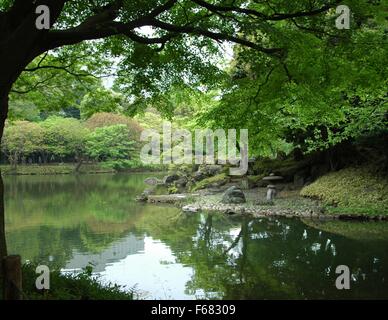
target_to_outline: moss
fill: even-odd
[[[374,215],[377,214],[388,214],[388,199],[386,195],[388,194],[388,182],[387,177],[381,176],[375,173],[372,168],[366,167],[352,167],[324,175],[311,184],[305,187],[301,191],[301,195],[307,197],[314,198],[322,200],[326,208],[329,213],[364,214]]]
[[[208,187],[225,184],[229,179],[229,178],[226,173],[220,173],[222,174],[215,175],[215,176],[204,179],[196,183],[192,186],[191,191],[196,191]]]
[[[179,193],[179,189],[175,186],[169,186],[167,190],[169,194],[175,194]]]

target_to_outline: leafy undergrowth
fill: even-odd
[[[59,271],[50,271],[50,289],[48,290],[40,291],[36,289],[35,282],[38,275],[35,272],[35,267],[31,264],[25,264],[23,267],[23,299],[34,300],[133,300],[134,296],[134,290],[132,289],[125,291],[121,286],[110,284],[103,284],[96,278],[92,274],[92,269],[88,267],[86,268],[80,273],[76,275],[63,274]]]
[[[386,176],[376,174],[372,168],[366,167],[351,167],[335,172],[330,173],[321,177],[311,184],[305,187],[301,191],[301,195],[307,197],[319,199],[326,205],[328,213],[364,214],[375,215],[388,214],[388,180]]]

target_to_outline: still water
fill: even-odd
[[[388,298],[388,224],[383,222],[314,222],[307,220],[270,218],[266,219],[236,218],[205,214],[184,214],[174,207],[149,205],[137,203],[134,199],[145,187],[143,180],[150,175],[134,174],[105,175],[58,176],[29,176],[5,177],[6,197],[6,227],[9,252],[21,254],[23,259],[59,268],[65,272],[78,271],[92,263],[95,273],[101,277],[101,281],[112,282],[130,288],[135,287],[141,299],[259,299]],[[337,290],[335,286],[337,265],[348,265],[352,273],[350,290]]]

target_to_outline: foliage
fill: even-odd
[[[73,154],[78,158],[84,153],[85,145],[85,139],[89,131],[83,126],[79,120],[72,118],[64,118],[55,116],[47,119],[41,124],[44,129],[44,151],[60,158]]]
[[[32,61],[24,73],[17,79],[10,97],[10,117],[18,119],[22,118],[28,120],[35,120],[37,115],[41,112],[51,114],[60,112],[67,109],[75,107],[79,108],[80,103],[85,96],[90,91],[98,91],[103,88],[102,83],[98,78],[91,76],[91,72],[99,65],[95,58],[90,57],[86,48],[81,46],[78,50],[79,57],[70,57],[67,49],[59,51],[54,54],[45,54]],[[30,113],[33,113],[34,118],[32,119]],[[85,52],[81,52],[84,48]]]
[[[176,186],[172,185],[173,186],[169,186],[167,190],[168,193],[171,194],[175,194],[179,193],[179,190]]]
[[[359,213],[378,214],[388,214],[388,200],[386,196],[388,193],[387,177],[383,176],[379,176],[373,172],[372,168],[364,167],[345,168],[337,172],[333,172],[321,177],[311,184],[305,187],[301,191],[301,195],[321,199],[328,207],[331,212],[355,214]]]
[[[155,16],[169,26],[154,25],[146,32],[130,31],[113,37],[115,28],[107,30],[101,25],[93,29],[97,33],[92,38],[102,40],[77,43],[37,57],[20,76],[11,95],[11,117],[35,119],[37,110],[56,110],[79,107],[85,119],[99,111],[120,112],[132,115],[143,112],[149,108],[155,108],[167,119],[175,118],[177,125],[192,128],[196,126],[219,128],[249,128],[251,153],[264,156],[273,156],[299,149],[306,153],[329,148],[346,140],[356,139],[362,135],[384,131],[387,123],[387,41],[385,12],[388,4],[381,2],[367,2],[363,0],[345,1],[352,9],[351,30],[338,30],[335,26],[335,2],[331,3],[321,0],[313,2],[305,0],[293,3],[285,1],[273,3],[250,1],[238,1],[233,3],[236,8],[225,6],[220,12],[197,1],[169,2],[162,14]],[[55,26],[62,30],[76,26],[86,19],[93,25],[99,21],[92,18],[98,10],[88,1],[66,2]],[[139,2],[124,1],[116,20],[124,24],[144,15],[151,14],[154,7],[160,5],[161,1]],[[112,89],[103,88],[101,81],[90,74],[102,77],[112,72],[117,76]],[[146,111],[144,124],[160,121],[157,115]],[[102,1],[100,10],[110,10],[112,1]],[[238,43],[233,45],[213,41],[214,39]],[[189,31],[181,25],[189,25],[196,31]],[[233,52],[233,58],[227,57],[224,51]],[[324,8],[315,12],[309,12],[313,8]],[[24,93],[29,97],[22,99],[19,93]],[[75,34],[84,28],[74,28]],[[9,1],[0,10],[10,6]]]
[[[131,136],[134,140],[139,141],[142,128],[138,122],[122,114],[103,112],[93,114],[90,118],[85,121],[85,126],[91,130],[95,130],[97,128],[103,127],[120,124],[126,125],[129,131]]]
[[[128,290],[124,291],[123,288],[117,285],[109,284],[102,284],[97,277],[92,275],[92,269],[88,266],[80,274],[64,274],[57,270],[50,271],[50,290],[45,291],[45,290],[40,291],[36,289],[35,280],[36,279],[35,266],[31,264],[25,264],[22,269],[23,275],[23,289],[26,298],[30,300],[133,300],[133,290]]]
[[[38,108],[34,103],[27,99],[26,98],[28,97],[20,97],[17,99],[11,99],[9,108],[9,112],[8,119],[12,121],[19,120],[24,120],[34,122],[36,122],[40,120],[40,114]]]
[[[361,1],[352,1],[349,5],[352,11],[354,23],[348,31],[335,30],[332,11],[323,16],[297,21],[285,21],[279,24],[267,25],[265,32],[257,30],[252,32],[252,36],[288,48],[284,59],[270,59],[262,55],[254,55],[248,50],[240,46],[235,47],[235,53],[229,73],[220,89],[220,103],[202,110],[197,122],[202,125],[228,127],[249,129],[251,152],[256,155],[271,156],[281,153],[288,153],[294,149],[299,149],[306,153],[314,151],[327,149],[346,140],[353,140],[368,134],[374,134],[386,130],[388,105],[386,88],[388,75],[386,66],[388,62],[386,53],[388,46],[386,30],[388,23],[382,21],[378,6],[369,6]]]
[[[43,143],[44,135],[42,128],[38,124],[30,122],[24,121],[17,121],[10,125],[8,122],[4,132],[2,143],[2,150],[7,154],[10,161],[13,165],[16,165],[20,157],[26,157],[32,153],[41,151]]]
[[[87,161],[89,156],[95,161],[104,162],[100,164],[104,169],[127,169],[141,168],[153,170],[155,166],[144,166],[139,160],[135,151],[140,147],[140,134],[141,128],[136,121],[122,115],[105,113],[95,115],[86,122],[73,118],[67,118],[56,116],[52,116],[41,122],[18,121],[7,123],[3,139],[2,150],[7,160],[15,166],[21,162],[35,163],[68,162],[76,162],[81,163]],[[19,170],[18,173],[27,172],[67,172],[67,169],[56,168],[52,170],[46,167],[41,170]],[[81,167],[77,166],[76,170],[79,171]]]
[[[101,112],[107,113],[112,112],[124,112],[127,107],[128,109],[128,103],[124,100],[123,96],[110,90],[103,88],[97,88],[97,89],[87,93],[83,98],[80,104],[81,116],[83,119],[87,119],[96,113]]]
[[[109,166],[112,165],[120,169],[125,167],[130,164],[129,161],[134,150],[134,143],[131,139],[130,133],[126,125],[119,124],[110,126],[98,128],[88,136],[86,144],[86,152],[89,156],[97,161],[107,162]]]

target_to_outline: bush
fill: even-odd
[[[348,168],[322,176],[313,183],[305,187],[301,191],[301,195],[322,200],[325,205],[329,206],[329,211],[334,212],[358,213],[381,214],[388,214],[388,199],[386,196],[388,193],[388,188],[387,177],[379,176],[373,172],[372,168],[364,167],[353,167]]]
[[[118,114],[105,112],[101,112],[93,115],[86,121],[85,120],[85,125],[88,129],[93,130],[97,128],[105,127],[120,124],[125,125],[128,129],[131,136],[135,141],[139,141],[142,128],[138,123],[138,122],[126,116]]]
[[[110,126],[98,128],[93,132],[89,134],[86,140],[86,153],[92,158],[98,161],[108,162],[112,165],[116,165],[112,162],[115,162],[118,167],[125,165],[124,161],[130,160],[131,154],[134,150],[134,141],[131,139],[129,129],[124,125],[119,124]]]
[[[51,271],[50,274],[50,290],[36,290],[35,282],[37,275],[35,271],[36,266],[29,264],[25,264],[22,268],[23,280],[22,278],[24,299],[35,300],[133,300],[134,296],[134,291],[133,287],[125,291],[124,288],[113,284],[102,284],[99,279],[92,275],[92,267],[87,267],[80,273],[76,275],[64,274],[57,270]]]

